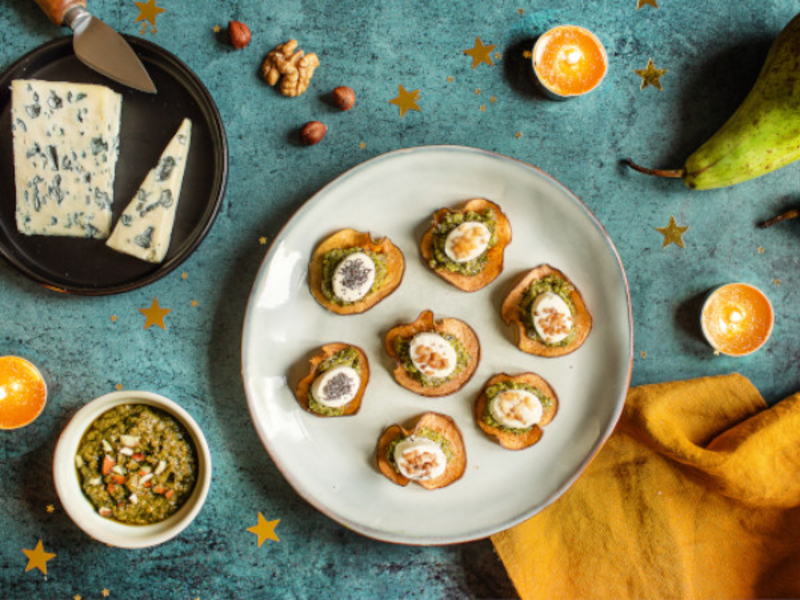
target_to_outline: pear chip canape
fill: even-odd
[[[355,415],[360,409],[363,396],[370,378],[370,370],[369,363],[366,353],[360,348],[351,344],[337,343],[330,343],[321,347],[310,360],[310,369],[308,374],[298,382],[295,392],[295,396],[301,407],[310,413],[320,417],[331,417]],[[347,393],[353,396],[347,403],[341,406],[333,407],[327,406],[314,397],[313,390],[314,381],[325,373],[342,366],[352,368],[356,373],[359,380],[357,389],[353,392],[351,385],[342,374],[338,380],[328,382],[336,393]]]
[[[385,429],[378,441],[376,453],[377,465],[381,473],[394,483],[405,487],[411,480],[429,490],[445,487],[453,483],[462,477],[466,469],[467,459],[465,447],[460,429],[451,417],[429,411],[418,418],[411,429],[406,429],[396,423]],[[439,475],[428,479],[410,478],[401,473],[396,463],[395,452],[399,443],[408,440],[418,440],[420,439],[433,441],[440,448],[446,460],[446,465]],[[416,465],[423,469],[430,467],[432,455],[425,456],[425,451],[421,451]]]
[[[454,209],[442,208],[434,213],[432,226],[424,233],[420,243],[420,251],[427,265],[439,276],[461,290],[469,292],[480,290],[496,279],[503,270],[504,252],[505,248],[511,241],[512,233],[509,221],[498,205],[486,199],[478,198],[467,201]],[[480,249],[479,241],[488,242],[488,247],[475,257],[458,262],[445,252],[446,240],[457,227],[470,222],[484,225],[487,229],[479,228],[485,234],[488,228],[490,239],[481,239],[480,231],[476,234],[475,228],[460,237],[454,244],[463,252],[468,252],[472,249]]]
[[[362,313],[371,308],[388,296],[398,287],[402,280],[405,268],[403,253],[386,237],[374,241],[369,233],[347,228],[339,231],[322,241],[313,252],[309,263],[308,280],[310,291],[317,301],[326,309],[337,314],[346,315]],[[333,291],[333,279],[341,265],[356,253],[373,265],[367,269],[361,260],[351,262],[349,271],[341,274],[344,290],[351,290],[368,280],[368,276],[371,271],[374,282],[365,293],[351,301],[338,298]]]
[[[558,399],[556,393],[544,378],[534,373],[524,373],[513,375],[502,373],[491,378],[485,385],[475,403],[474,416],[479,427],[488,435],[494,438],[502,447],[512,450],[524,449],[533,445],[542,437],[543,427],[552,421],[558,410]],[[501,394],[513,390],[520,390],[530,393],[538,400],[541,406],[541,415],[537,422],[527,427],[508,427],[497,421],[491,411],[490,402]],[[509,409],[513,413],[521,413],[516,406]]]
[[[432,310],[424,310],[414,322],[398,325],[389,330],[385,336],[384,347],[388,354],[397,361],[393,375],[398,384],[417,394],[428,397],[447,396],[457,391],[467,383],[474,373],[480,361],[480,344],[477,336],[469,325],[457,318],[446,318],[435,320]],[[414,358],[417,363],[437,367],[445,368],[457,361],[450,374],[445,377],[438,377],[423,373],[415,363]],[[421,340],[417,335],[434,334],[433,342],[444,346],[446,353],[428,343],[420,341],[415,350],[415,340]],[[452,346],[452,351],[447,349],[447,345]]]
[[[513,325],[517,345],[525,352],[544,357],[556,357],[568,354],[576,350],[584,343],[592,328],[593,320],[578,289],[565,274],[547,264],[543,264],[527,272],[507,295],[501,307],[501,317],[505,323]],[[548,343],[539,335],[534,327],[532,311],[539,296],[546,292],[552,292],[561,298],[571,314],[571,326],[565,338],[557,343]],[[551,328],[556,329],[563,327],[563,323],[556,311],[552,311]],[[534,295],[534,286],[539,287],[544,291]]]

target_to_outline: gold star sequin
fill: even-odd
[[[258,524],[249,528],[246,531],[256,534],[258,537],[258,548],[268,539],[278,542],[280,541],[274,530],[281,520],[267,521],[261,512],[258,512]]]
[[[638,70],[634,70],[641,78],[642,80],[640,88],[642,90],[649,86],[653,86],[659,90],[662,90],[660,79],[663,75],[667,73],[669,69],[659,69],[655,67],[652,58],[649,58],[648,63],[645,69]]]
[[[517,11],[519,15],[523,15],[524,14],[524,10],[523,8],[519,8]]]
[[[446,79],[446,80],[448,83],[452,83],[454,80],[453,76],[448,76]]]
[[[157,325],[163,329],[165,329],[164,318],[172,309],[162,309],[159,305],[156,297],[155,296],[149,309],[137,309],[147,318],[143,329],[147,329],[153,325]]]
[[[389,103],[398,106],[401,119],[405,114],[409,110],[421,111],[420,107],[418,106],[416,102],[419,96],[419,89],[408,92],[402,85],[398,85],[398,96],[389,101]]]
[[[121,383],[117,383],[115,386],[115,388],[117,391],[121,391],[123,389],[123,385]]]
[[[775,286],[778,286],[782,284],[781,279],[777,278],[773,282]]]
[[[102,596],[104,597],[108,597],[110,596],[110,592],[109,590],[104,588],[101,592]]]
[[[221,26],[217,24],[215,24],[212,29],[214,33],[219,33],[221,30]]]
[[[496,45],[484,45],[480,38],[476,36],[475,47],[468,49],[462,51],[472,58],[472,69],[475,69],[479,64],[484,63],[492,66],[493,64],[491,56],[492,51],[495,49]]]
[[[641,351],[640,355],[643,359],[647,357],[647,352],[645,351]]]
[[[652,6],[653,8],[658,9],[659,7],[657,3],[657,0],[637,0],[637,5],[636,9],[637,11],[646,5]]]
[[[532,51],[530,50],[524,50],[522,54],[524,59],[531,59],[532,57]]]
[[[362,140],[359,144],[359,148],[363,150],[364,149],[366,149],[367,144],[363,141]]]
[[[149,0],[145,2],[134,1],[136,5],[140,11],[135,22],[148,21],[151,25],[155,34],[156,30],[156,19],[158,15],[166,11],[166,9],[160,7],[155,4],[155,0]]]
[[[490,99],[490,103],[496,103],[497,99],[497,97],[495,96],[491,96]]]
[[[495,52],[494,55],[495,60],[501,60],[502,56],[502,53],[500,52]]]
[[[259,239],[259,244],[262,245],[266,245],[267,243],[267,239],[265,236],[261,236]]]
[[[482,92],[483,91],[479,88],[476,88],[474,93],[477,95],[480,95]]]
[[[664,227],[656,227],[655,229],[664,236],[662,248],[667,246],[672,243],[674,243],[683,249],[685,246],[682,238],[683,234],[690,228],[687,226],[678,226],[675,221],[674,216],[671,215],[668,226]]]
[[[481,112],[485,112],[486,110],[486,105],[480,105],[479,109]]]
[[[759,254],[763,254],[765,252],[765,248],[762,246],[757,249],[757,250]]]
[[[188,279],[189,275],[188,272],[184,272],[181,274],[181,278],[185,280]]]
[[[28,562],[25,571],[29,571],[35,568],[39,569],[43,574],[47,575],[47,567],[46,563],[57,556],[53,553],[49,553],[44,550],[42,541],[40,539],[33,550],[23,548],[22,551],[28,558]]]
[[[199,304],[200,303],[196,300],[192,300],[191,302],[191,306],[193,307],[197,307]]]
[[[55,512],[55,508],[54,505],[50,504],[46,506],[46,511],[51,514]]]
[[[523,133],[521,131],[517,131],[515,134],[515,136],[517,139],[521,139],[523,137]]]
[[[76,594],[73,596],[73,600],[82,600],[82,596],[80,594]]]
[[[111,323],[116,323],[118,319],[117,315],[116,314],[112,314],[110,318],[110,320],[113,322]]]

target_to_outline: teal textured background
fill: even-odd
[[[249,291],[266,249],[259,238],[272,239],[297,207],[332,178],[367,159],[398,148],[432,144],[474,145],[534,164],[572,189],[598,217],[617,246],[629,278],[635,330],[634,385],[739,371],[751,379],[771,404],[796,391],[800,324],[796,302],[800,221],[760,231],[755,224],[796,204],[800,167],[791,166],[766,177],[719,191],[691,192],[678,181],[652,179],[623,169],[619,160],[627,156],[654,166],[676,167],[726,120],[753,84],[772,39],[800,8],[796,1],[659,0],[660,8],[636,8],[636,0],[572,0],[468,2],[367,1],[161,0],[156,32],[142,30],[134,0],[90,0],[91,11],[119,31],[158,43],[187,63],[206,84],[222,113],[230,146],[230,182],[219,217],[206,240],[180,268],[148,287],[116,296],[89,298],[54,294],[0,263],[0,354],[24,355],[42,368],[50,386],[49,406],[33,426],[0,434],[0,519],[0,596],[11,598],[97,598],[105,587],[113,598],[386,597],[513,597],[515,593],[488,540],[438,548],[397,546],[365,539],[322,516],[295,493],[268,458],[250,421],[240,375],[241,328]],[[197,520],[179,537],[159,547],[137,551],[108,548],[87,538],[60,509],[49,470],[57,436],[73,413],[91,399],[114,390],[115,385],[158,392],[182,403],[204,429],[215,461],[211,493]],[[602,86],[586,97],[565,102],[547,101],[536,91],[524,53],[542,31],[562,22],[583,25],[598,34],[609,54],[610,70]],[[700,336],[699,308],[709,289],[737,279],[761,286],[776,307],[776,333],[764,349],[747,358],[716,357]],[[323,62],[305,96],[285,99],[259,79],[259,64],[268,51],[292,36]],[[0,70],[42,43],[68,32],[50,24],[31,0],[4,0],[0,6]],[[235,52],[224,39],[228,19],[239,19],[250,26],[254,38],[246,49]],[[48,563],[48,575],[26,570],[25,549],[39,541],[58,556]],[[268,540],[260,549],[246,528],[255,525],[258,511],[278,524],[279,544]],[[326,122],[330,131],[319,146],[302,147],[296,130],[308,120]],[[473,47],[476,35],[502,55],[493,65],[472,66],[463,50]],[[327,94],[337,85],[350,85],[359,95],[355,109],[344,114],[330,105]],[[402,118],[390,102],[400,86],[419,91],[420,112],[410,111]],[[666,226],[671,215],[686,227],[685,248],[666,246],[655,228]],[[156,296],[168,314],[165,328],[143,329],[142,309]],[[670,71],[661,78],[663,89],[641,88],[637,73],[649,60]]]

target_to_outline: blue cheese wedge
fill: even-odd
[[[36,80],[14,80],[11,84],[11,115],[16,193],[16,221],[18,232],[27,235],[67,236],[106,239],[111,231],[113,192],[116,164],[118,156],[122,96],[105,86]]]
[[[159,263],[163,261],[169,246],[190,146],[192,125],[190,119],[185,119],[163,152],[158,163],[148,174],[133,199],[124,210],[107,242],[110,248],[148,262]]]

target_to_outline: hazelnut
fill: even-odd
[[[334,89],[332,93],[332,100],[337,107],[343,111],[348,111],[354,106],[356,98],[355,92],[352,88],[345,86],[339,86]]]
[[[319,143],[325,136],[327,132],[327,126],[319,121],[310,121],[303,126],[300,131],[300,138],[303,144],[308,145],[313,145]]]
[[[228,28],[228,32],[229,40],[232,46],[237,49],[241,49],[248,45],[251,39],[251,32],[248,26],[239,21],[229,21]]]

